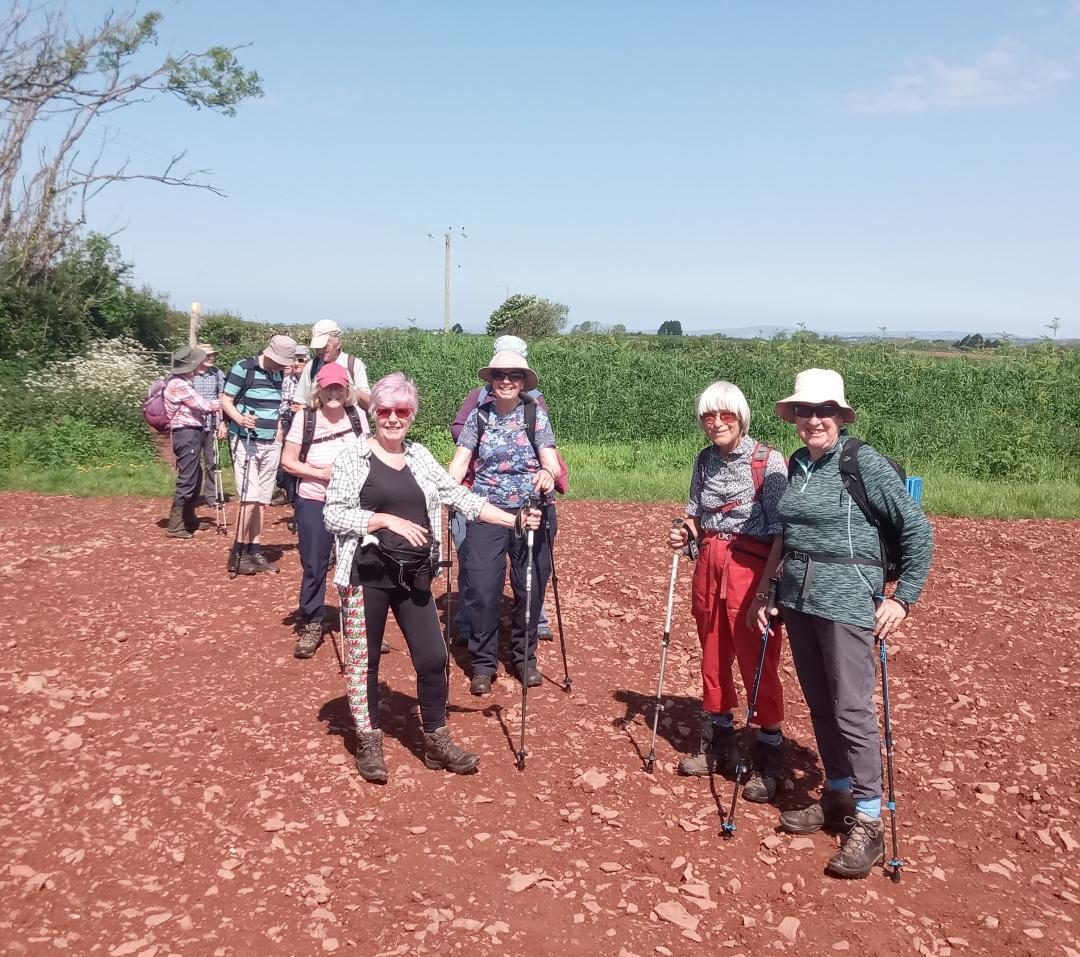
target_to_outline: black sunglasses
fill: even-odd
[[[795,404],[793,410],[796,417],[807,419],[814,417],[821,419],[832,417],[837,415],[840,411],[840,406],[836,403],[824,403],[826,404],[814,405]]]
[[[500,370],[496,369],[491,371],[491,379],[494,380],[504,379],[516,382],[522,382],[524,379],[524,372],[517,370]]]

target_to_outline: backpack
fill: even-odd
[[[757,502],[761,500],[764,483],[770,454],[773,450],[771,446],[756,441],[751,458],[751,474],[754,490],[751,502]],[[703,488],[706,478],[706,460],[709,452],[713,446],[709,446],[699,453],[697,464],[699,476],[699,486]],[[746,503],[742,501],[734,501],[725,503],[716,509],[708,510],[714,513],[724,514]]]
[[[539,450],[537,446],[535,431],[536,427],[537,405],[535,399],[523,398],[526,433],[539,461]],[[568,467],[556,448],[556,453],[560,467],[560,474],[554,477],[554,492],[565,495],[568,490]],[[477,405],[477,452],[479,449],[481,440],[490,415],[483,405]]]
[[[317,439],[314,438],[316,420],[316,416],[307,414],[310,410],[306,406],[302,411],[303,418],[302,429],[302,439],[299,454],[299,462],[306,462],[312,444],[317,444],[335,439],[347,434],[349,430],[344,430],[325,435]],[[358,438],[364,433],[363,425],[356,407],[351,405],[345,407],[352,431]]]
[[[163,433],[170,431],[171,419],[168,415],[165,405],[164,390],[171,375],[155,380],[148,388],[143,405],[143,414],[147,424],[158,432]]]
[[[858,459],[858,451],[868,443],[849,436],[844,442],[840,455],[839,473],[845,490],[871,525],[877,529],[881,550],[882,563],[886,582],[895,582],[900,578],[902,555],[901,534],[902,528],[895,525],[887,514],[878,513],[871,502],[865,488]],[[902,482],[906,482],[906,470],[893,459],[878,452],[895,471]],[[789,480],[793,471],[789,465]]]
[[[315,356],[311,363],[310,376],[310,384],[313,389],[315,385],[315,378],[324,361],[321,357]],[[350,381],[354,387],[356,384],[356,375],[355,371],[356,363],[356,357],[350,353],[348,356],[347,369]]]

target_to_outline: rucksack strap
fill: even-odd
[[[771,446],[756,441],[751,456],[751,475],[754,492],[750,503],[761,501],[764,483],[770,455],[773,450]],[[709,452],[715,446],[710,446],[703,450],[698,456],[699,487],[703,489],[705,484],[707,467],[706,463]],[[716,508],[703,510],[711,514],[725,514],[747,503],[743,500],[735,500],[721,505]]]
[[[302,439],[299,456],[299,462],[306,462],[310,448],[314,441],[315,423],[316,416],[308,413],[315,411],[306,406],[300,411],[303,417],[302,422]]]
[[[233,400],[238,410],[243,398],[252,387],[254,383],[258,361],[257,357],[252,357],[248,360],[250,363],[246,370],[244,381]]]
[[[522,395],[521,400],[524,406],[523,414],[526,433],[532,446],[538,462],[540,458],[536,438],[537,402],[530,397]],[[489,397],[487,401],[477,406],[477,444],[472,456],[472,461],[474,465],[479,453],[480,445],[483,435],[489,420],[489,409],[492,401]]]
[[[346,407],[346,413],[349,419],[354,434],[358,437],[364,433],[364,426],[360,416],[359,410],[354,406],[350,405]]]

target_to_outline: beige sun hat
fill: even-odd
[[[273,336],[262,354],[281,366],[291,366],[295,360],[296,344],[295,340],[288,336],[281,334]]]
[[[791,423],[795,422],[794,406],[798,404],[817,405],[834,402],[840,407],[842,422],[849,423],[855,420],[856,414],[847,402],[845,396],[844,382],[842,376],[834,370],[812,368],[801,372],[796,376],[794,394],[775,403],[776,414],[782,419]]]
[[[522,391],[528,392],[539,388],[539,383],[537,375],[529,366],[525,357],[514,351],[504,350],[494,355],[489,365],[478,370],[478,377],[490,383],[492,372],[496,370],[520,370],[524,372]]]

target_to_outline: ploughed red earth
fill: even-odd
[[[427,770],[421,762],[414,676],[403,640],[392,626],[382,672],[389,783],[366,785],[355,772],[351,724],[333,646],[327,641],[310,662],[291,657],[300,564],[283,509],[272,509],[268,541],[280,555],[282,574],[227,580],[227,540],[206,527],[191,543],[166,539],[162,501],[0,495],[0,589],[6,615],[0,681],[0,952],[13,954],[192,955],[409,954],[759,954],[764,952],[1076,955],[1080,950],[1080,699],[1076,661],[1080,648],[1080,522],[934,520],[938,549],[927,593],[889,649],[903,883],[893,884],[879,867],[867,880],[840,882],[822,874],[837,839],[824,834],[798,839],[776,832],[777,807],[740,803],[735,836],[723,838],[719,810],[731,800],[728,779],[679,779],[674,766],[694,746],[699,714],[699,648],[689,613],[689,562],[682,562],[654,775],[644,773],[671,557],[662,542],[677,506],[572,502],[562,504],[556,551],[574,690],[564,693],[558,642],[540,645],[544,685],[529,692],[526,770],[515,769],[520,687],[502,674],[490,699],[470,697],[464,652],[451,663],[451,728],[459,742],[483,754],[479,774],[463,777]],[[815,793],[822,777],[806,711],[785,649],[788,781],[778,807],[797,807]]]

